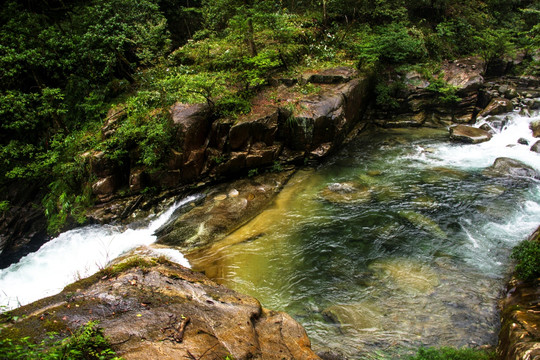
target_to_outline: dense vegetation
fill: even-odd
[[[418,352],[415,356],[411,357],[410,356],[410,360],[491,360],[496,358],[494,353],[489,352],[485,351],[467,348],[458,349],[446,347],[438,348],[420,348]]]
[[[540,241],[532,239],[524,241],[514,248],[511,257],[516,261],[515,272],[517,277],[524,280],[533,280],[540,277]]]
[[[92,201],[86,152],[101,149],[112,162],[124,167],[144,166],[148,169],[159,169],[173,145],[168,107],[178,101],[189,103],[204,102],[209,104],[215,116],[233,116],[250,110],[250,97],[267,83],[268,77],[279,73],[290,77],[303,70],[347,64],[371,73],[415,67],[436,74],[436,61],[468,55],[480,55],[487,61],[519,50],[529,55],[539,48],[540,6],[533,0],[474,0],[465,2],[454,0],[320,0],[316,1],[192,0],[170,0],[16,1],[10,0],[1,8],[0,49],[0,190],[16,182],[38,184],[44,189],[43,205],[50,222],[50,232],[58,231],[69,216],[82,221],[85,209]],[[379,103],[391,103],[390,88],[377,86]],[[0,199],[0,211],[8,211],[10,206],[6,199]],[[116,129],[110,133],[100,131],[105,124]],[[535,71],[525,62],[521,72]],[[442,83],[436,90],[445,89]]]
[[[75,331],[69,336],[63,339],[58,340],[56,333],[50,333],[48,338],[36,344],[30,338],[26,337],[17,339],[3,338],[0,339],[0,352],[5,360],[25,359],[32,360],[36,359],[47,360],[57,359],[82,360],[118,360],[121,358],[116,357],[114,351],[110,348],[110,344],[107,338],[103,334],[103,332],[96,322],[90,322]]]

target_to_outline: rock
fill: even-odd
[[[177,130],[176,137],[177,145],[182,149],[185,154],[189,154],[193,150],[198,149],[204,145],[205,143],[210,129],[211,123],[209,116],[210,112],[209,106],[205,104],[190,104],[176,103],[171,107],[170,112],[173,123]]]
[[[364,185],[351,182],[344,182],[342,183],[333,183],[329,185],[320,192],[320,196],[327,201],[334,203],[347,203],[366,202],[370,201],[371,197],[371,193],[368,187]]]
[[[499,302],[499,306],[501,310],[501,328],[499,334],[499,340],[497,348],[497,354],[499,359],[536,359],[540,358],[540,330],[538,326],[540,323],[540,314],[538,310],[540,307],[540,279],[536,279],[529,281],[523,281],[513,278],[507,285],[506,293]],[[529,239],[531,241],[540,241],[540,227],[535,232]]]
[[[93,194],[97,196],[102,202],[109,198],[113,196],[115,191],[117,188],[118,182],[115,176],[112,175],[98,180],[92,184],[92,190]]]
[[[130,175],[129,181],[129,185],[130,191],[135,193],[140,191],[144,189],[146,186],[148,181],[148,177],[146,173],[143,169],[132,169]]]
[[[377,328],[381,328],[383,316],[382,310],[378,308],[376,304],[367,302],[361,302],[359,303],[340,305],[333,305],[323,310],[322,314],[341,326],[341,330],[346,330],[351,328],[358,331]]]
[[[431,267],[412,260],[398,258],[374,262],[369,268],[377,272],[378,277],[388,281],[397,286],[404,292],[412,294],[429,294],[433,292],[440,282],[438,275]]]
[[[540,137],[540,120],[535,120],[530,123],[529,127],[532,131],[533,132],[533,136],[537,138]]]
[[[318,84],[330,84],[345,83],[349,81],[357,75],[357,71],[351,68],[347,67],[338,67],[324,70],[318,73],[310,74],[304,74],[302,77],[305,83],[306,82]]]
[[[279,360],[283,359],[314,360],[321,359],[310,349],[310,341],[301,325],[285,313],[264,309],[255,298],[241,294],[214,283],[203,275],[161,258],[157,259],[144,256],[132,256],[93,276],[70,285],[59,294],[12,311],[22,320],[3,329],[8,335],[32,336],[32,340],[38,341],[46,337],[47,324],[54,323],[61,335],[68,335],[69,331],[89,321],[97,321],[110,341],[117,355],[125,359],[163,359],[202,358],[211,350],[212,358],[221,359],[232,357],[239,360],[258,359]]]
[[[252,113],[248,115],[240,116],[233,126],[231,128],[229,134],[229,143],[232,150],[235,151],[245,150],[252,144],[259,142],[261,142],[269,146],[273,145],[278,128],[278,124],[279,112],[278,108],[272,107],[263,107],[256,113]]]
[[[451,140],[465,143],[469,143],[474,144],[489,141],[492,137],[491,133],[481,129],[466,125],[458,125],[449,129],[450,135]]]
[[[484,170],[484,175],[491,176],[499,176],[522,177],[530,177],[540,179],[540,175],[531,167],[527,165],[522,162],[511,158],[501,157],[502,158],[497,158],[492,166]]]
[[[8,209],[5,211],[0,211],[0,269],[6,268],[10,265],[19,261],[21,257],[30,252],[36,251],[50,238],[47,233],[47,219],[39,199],[43,196],[40,189],[41,184],[37,182],[18,181],[13,183],[6,189],[2,189],[2,200],[8,201]]]
[[[533,145],[530,150],[537,153],[540,153],[540,140],[539,140],[534,144]]]
[[[400,216],[408,221],[417,228],[422,229],[441,239],[446,239],[448,236],[439,226],[437,223],[428,217],[419,213],[413,211],[403,210],[398,212]]]
[[[479,115],[481,117],[492,115],[497,115],[513,111],[513,105],[511,101],[507,99],[501,97],[492,99],[485,109],[482,110]]]
[[[529,145],[529,141],[527,139],[523,138],[519,138],[517,142],[519,143],[517,144],[525,145]]]
[[[215,241],[221,239],[231,231],[252,218],[269,205],[292,174],[291,170],[278,173],[268,173],[251,178],[243,179],[213,187],[204,201],[192,209],[173,218],[168,225],[157,230],[158,243],[176,247],[187,253],[211,244]],[[228,196],[224,194],[234,194],[238,192],[238,196]]]

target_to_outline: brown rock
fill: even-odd
[[[503,98],[493,98],[490,102],[486,108],[479,114],[480,117],[484,117],[490,115],[497,115],[509,112],[513,110],[513,105],[511,101],[507,99]]]
[[[533,145],[530,150],[537,153],[540,153],[540,140],[539,140],[534,144]]]
[[[177,129],[177,135],[176,133],[177,142],[186,154],[203,146],[206,142],[211,125],[210,116],[210,110],[207,104],[187,104],[177,103],[171,107],[170,111],[173,123]]]
[[[529,127],[532,131],[533,132],[533,136],[537,138],[540,137],[540,120],[537,120],[530,123]]]
[[[132,169],[130,175],[129,181],[129,185],[130,191],[134,192],[138,192],[142,190],[146,187],[147,183],[147,175],[143,169]]]
[[[491,133],[481,129],[466,125],[457,125],[457,126],[450,128],[450,139],[455,141],[474,144],[489,141],[492,137]]]
[[[118,171],[118,167],[115,162],[109,159],[103,151],[93,151],[88,154],[91,172],[99,178],[101,178],[113,175]]]
[[[108,198],[113,195],[118,186],[118,182],[116,176],[112,175],[100,179],[95,182],[92,186],[92,190],[93,194],[97,196],[102,201]]]
[[[278,128],[278,123],[279,111],[277,107],[269,106],[259,108],[258,111],[252,114],[241,116],[231,128],[229,134],[229,143],[232,150],[244,150],[251,144],[259,142],[262,142],[269,146],[273,144]]]
[[[347,67],[338,67],[324,70],[318,73],[308,73],[303,75],[302,77],[305,82],[320,84],[330,84],[345,83],[349,81],[357,75],[357,71],[351,68]]]
[[[539,326],[540,322],[540,279],[528,281],[520,281],[514,278],[508,283],[506,294],[499,303],[501,310],[501,329],[499,333],[499,341],[497,349],[498,358],[503,359],[519,360],[524,359],[536,359],[540,358],[540,330]],[[528,239],[531,241],[540,241],[540,228],[538,228],[534,234]]]
[[[162,359],[203,358],[205,354],[212,354],[207,358],[224,359],[229,355],[238,360],[257,359],[279,360],[284,359],[320,359],[310,348],[310,342],[304,329],[288,315],[263,309],[255,298],[232,291],[211,281],[203,275],[162,259],[158,260],[145,257],[131,257],[124,260],[122,264],[71,285],[58,295],[23,307],[13,311],[23,319],[12,326],[22,335],[31,334],[38,340],[46,336],[45,324],[54,321],[59,329],[73,329],[91,320],[98,320],[118,356],[127,359]],[[39,321],[40,316],[49,321]],[[65,301],[69,293],[69,304]]]

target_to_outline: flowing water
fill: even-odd
[[[234,289],[255,296],[265,307],[288,312],[305,327],[316,351],[340,352],[350,358],[397,358],[420,346],[472,346],[495,345],[499,322],[496,304],[508,273],[510,249],[533,232],[540,223],[540,183],[532,178],[495,178],[482,173],[498,157],[509,157],[522,161],[540,171],[540,155],[516,143],[521,136],[535,143],[528,126],[531,119],[513,115],[506,127],[489,142],[476,145],[449,144],[447,131],[425,129],[391,130],[364,136],[318,169],[300,172],[289,182],[272,207],[211,248],[188,256],[193,268]]]
[[[57,294],[67,285],[77,280],[90,276],[106,266],[111,261],[127,252],[140,246],[146,246],[156,242],[154,232],[168,220],[176,209],[193,201],[197,197],[191,196],[173,204],[165,212],[149,220],[145,226],[137,228],[123,226],[107,225],[103,226],[93,225],[65,232],[42,246],[39,250],[24,257],[17,263],[5,269],[0,270],[0,310],[14,308],[51,295]],[[190,265],[180,252],[170,249],[152,249],[158,255],[164,255],[186,266]]]
[[[265,307],[288,312],[305,327],[316,351],[340,352],[351,358],[397,358],[420,346],[478,346],[495,344],[498,321],[496,302],[508,273],[510,249],[531,234],[540,223],[540,183],[530,178],[496,178],[482,173],[498,157],[505,156],[520,160],[540,171],[540,155],[517,143],[519,137],[535,142],[527,125],[533,119],[511,115],[511,122],[489,142],[476,145],[449,144],[447,131],[429,129],[387,130],[361,137],[317,169],[299,171],[289,182],[270,208],[214,246],[188,256],[193,268],[230,287],[258,298]],[[0,271],[0,306],[14,307],[56,293],[73,280],[90,275],[127,250],[155,242],[154,231],[169,218],[176,208],[193,200],[188,197],[142,228],[134,229],[116,226],[92,226],[64,233],[18,263]],[[186,260],[171,249],[163,249],[179,261]]]

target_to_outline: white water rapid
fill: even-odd
[[[68,231],[61,234],[56,238],[44,244],[38,251],[28,254],[18,262],[5,269],[0,270],[0,311],[14,308],[60,292],[67,285],[75,281],[92,275],[104,267],[111,261],[131,250],[141,246],[148,246],[156,241],[155,231],[161,226],[166,223],[176,209],[195,200],[197,196],[190,196],[176,203],[156,218],[151,220],[145,228],[131,229],[125,226],[105,225],[92,225]],[[154,249],[158,255],[165,255],[173,261],[189,267],[189,263],[180,252],[172,249]]]

